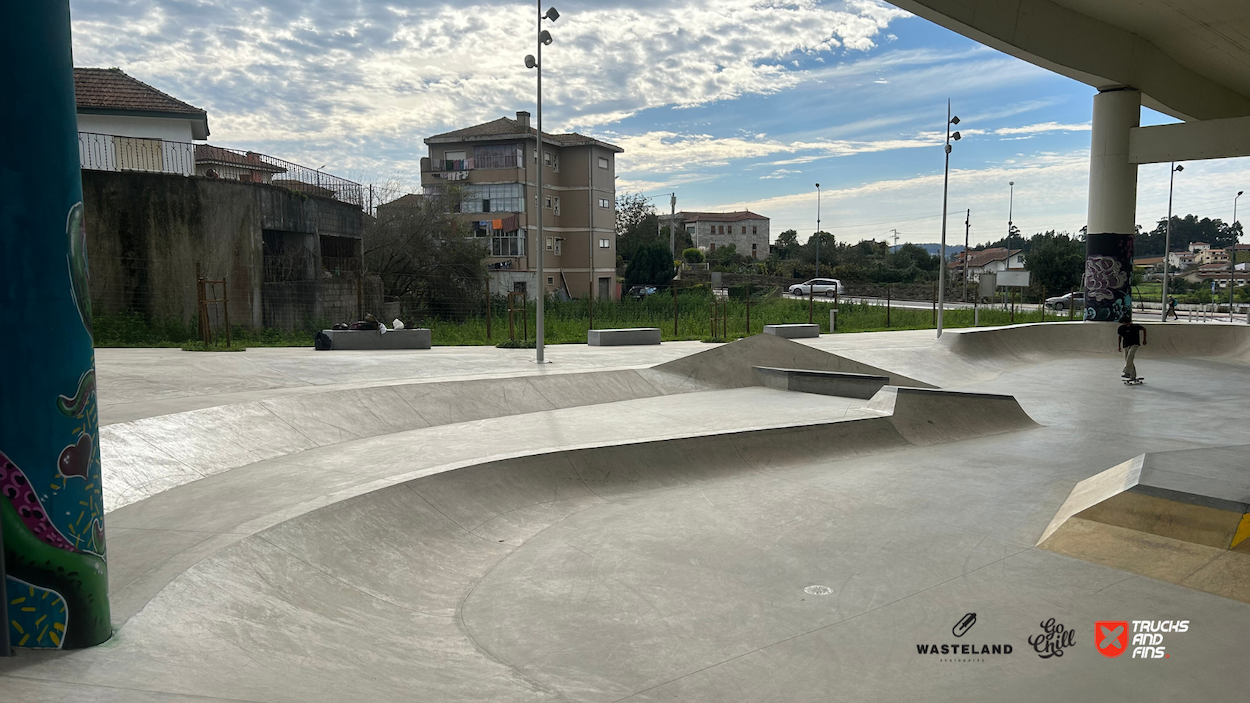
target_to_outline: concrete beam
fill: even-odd
[[[1130,31],[1076,12],[1049,0],[889,0],[894,5],[993,48],[1101,90],[1129,87],[1142,91],[1144,105],[1183,120],[1209,120],[1250,115],[1250,98],[1181,64],[1149,40]]]
[[[1231,118],[1133,128],[1129,130],[1129,161],[1136,164],[1157,163],[1250,156],[1250,117]]]

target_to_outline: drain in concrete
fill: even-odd
[[[827,586],[821,585],[811,585],[803,589],[806,594],[820,596],[828,595],[832,594],[833,590]]]

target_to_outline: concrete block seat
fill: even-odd
[[[803,323],[799,324],[785,324],[765,325],[763,333],[790,339],[801,338],[815,338],[819,337],[820,333],[819,325],[814,323]]]
[[[776,389],[851,398],[870,399],[891,380],[886,376],[857,373],[772,367],[754,366],[753,369],[764,386]]]
[[[588,345],[594,346],[657,345],[661,343],[661,329],[656,327],[641,328],[601,329],[588,331]]]
[[[376,330],[323,330],[320,334],[329,339],[329,350],[376,350],[399,349],[430,349],[432,342],[431,330],[427,328],[389,330],[384,335]]]

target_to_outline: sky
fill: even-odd
[[[667,211],[669,192],[676,192],[679,210],[750,210],[772,218],[772,237],[792,227],[804,238],[816,230],[818,182],[821,226],[843,241],[937,242],[942,224],[943,140],[948,99],[960,121],[950,163],[948,243],[962,243],[968,209],[973,245],[1003,237],[1009,214],[1025,235],[1050,230],[1078,232],[1085,223],[1092,88],[990,49],[878,0],[559,0],[560,20],[546,24],[555,41],[543,51],[544,131],[584,133],[625,148],[617,162],[617,191],[646,194]],[[114,67],[209,112],[210,144],[271,154],[358,181],[417,189],[425,137],[535,108],[535,75],[522,61],[534,48],[535,4],[509,2],[222,0],[71,0],[76,67]],[[1174,191],[1174,213],[1231,220],[1234,194],[1250,187],[1250,158],[1187,163]],[[1150,230],[1167,213],[1169,166],[1160,163],[1139,168],[1137,223]],[[1143,125],[1176,121],[1144,107]]]

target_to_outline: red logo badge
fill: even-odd
[[[1095,642],[1098,652],[1109,658],[1115,658],[1122,654],[1128,646],[1129,630],[1129,623],[1125,621],[1098,621],[1095,625]]]

